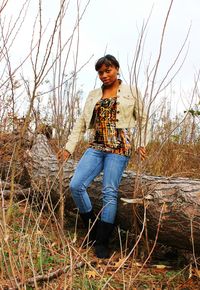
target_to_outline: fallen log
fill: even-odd
[[[14,192],[13,192],[15,199],[20,200],[25,199],[31,195],[31,189],[29,188],[23,188],[20,184],[16,184],[16,182],[13,187]],[[7,182],[0,179],[0,198],[3,199],[9,199],[11,195],[12,187],[12,186],[11,182]]]
[[[119,196],[120,200],[118,209],[117,222],[122,228],[126,229],[133,230],[134,226],[134,219],[137,219],[141,226],[144,222],[147,228],[149,237],[154,239],[158,231],[158,241],[168,245],[200,253],[200,180],[193,180],[186,178],[173,178],[143,175],[137,176],[133,171],[125,171],[122,180],[119,191]],[[75,207],[68,188],[69,181],[73,173],[77,163],[70,159],[62,166],[58,164],[56,156],[47,139],[44,135],[38,135],[29,153],[29,157],[27,160],[26,167],[30,175],[32,188],[37,192],[41,194],[49,194],[53,201],[58,201],[59,197],[60,184],[62,181],[62,186],[66,201],[65,206],[66,210],[73,210]],[[101,207],[101,186],[102,174],[93,181],[88,190],[96,212],[100,211]]]

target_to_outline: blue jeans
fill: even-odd
[[[124,170],[128,162],[129,157],[117,154],[109,153],[90,148],[86,150],[86,151],[80,160],[78,164],[73,177],[70,183],[70,188],[72,195],[74,201],[80,212],[80,213],[84,213],[92,211],[92,206],[91,201],[88,194],[86,190],[87,188],[97,175],[99,175],[102,170],[103,172],[103,183],[102,190],[103,204],[103,208],[101,214],[101,220],[110,223],[114,223],[116,215],[117,207],[118,189],[122,176]]]

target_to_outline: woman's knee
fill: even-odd
[[[78,182],[77,182],[72,178],[69,184],[69,188],[72,193],[78,191],[80,186]]]
[[[80,192],[85,189],[83,184],[81,183],[77,180],[72,178],[72,179],[69,184],[70,192],[71,190],[72,194],[79,192]]]
[[[103,197],[104,203],[108,204],[106,203],[116,204],[118,199],[118,192],[115,190],[109,190],[111,191],[104,192]]]

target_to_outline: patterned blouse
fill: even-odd
[[[131,152],[130,133],[127,129],[120,129],[116,128],[117,97],[110,98],[100,99],[97,103],[94,109],[93,116],[95,123],[95,131],[92,140],[90,143],[90,147],[95,148],[93,149],[101,150],[105,152],[113,153],[128,156],[130,156]]]

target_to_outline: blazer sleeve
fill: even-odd
[[[135,90],[135,94],[136,98],[135,99],[134,116],[136,120],[136,134],[135,143],[136,147],[140,147],[141,146],[145,147],[149,140],[148,118],[146,108],[145,110],[145,105],[142,99],[141,93],[137,90]]]
[[[64,148],[72,154],[74,152],[75,148],[78,143],[83,137],[84,134],[89,127],[87,126],[90,125],[90,119],[92,116],[93,111],[93,107],[94,103],[93,100],[94,96],[97,96],[95,94],[99,95],[99,90],[93,90],[95,91],[90,91],[86,99],[82,114],[81,115],[78,119],[74,126],[71,133],[68,138],[68,140]],[[96,98],[94,99],[95,101],[96,99]]]
[[[82,139],[84,134],[86,131],[86,125],[84,116],[84,112],[83,112],[76,122],[73,129],[72,130],[71,134],[69,135],[68,140],[65,146],[65,149],[72,154],[73,154],[74,151],[76,146],[81,139]]]

